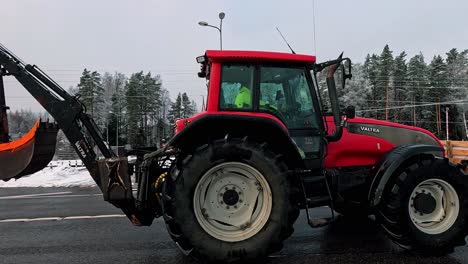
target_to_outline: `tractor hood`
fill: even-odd
[[[377,137],[387,140],[397,146],[407,144],[421,144],[434,145],[444,147],[436,136],[429,131],[421,128],[401,124],[385,121],[367,118],[357,117],[356,118],[348,120],[346,127],[349,133],[359,134]]]
[[[329,143],[328,154],[324,161],[327,168],[334,167],[357,166],[371,166],[383,155],[397,146],[411,144],[423,144],[443,147],[440,141],[430,132],[421,128],[367,118],[358,117],[348,120],[343,130],[343,135],[339,141]],[[332,133],[335,128],[332,116],[326,116],[326,120],[328,127],[328,133]]]

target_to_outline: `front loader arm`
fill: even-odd
[[[99,130],[91,116],[86,113],[84,105],[80,102],[76,96],[72,96],[61,87],[35,65],[27,64],[23,62],[4,46],[0,44],[0,77],[10,75],[16,78],[24,87],[45,109],[56,121],[88,170],[90,174],[103,193],[105,200],[122,209],[131,221],[137,225],[143,225],[152,222],[147,219],[143,219],[136,208],[132,192],[132,187],[130,177],[127,168],[127,158],[118,158],[106,144]],[[92,143],[96,144],[105,159],[98,160],[98,156],[92,147]]]
[[[92,171],[96,166],[96,155],[88,139],[84,136],[83,129],[87,130],[92,139],[97,145],[104,157],[109,158],[116,156],[106,146],[102,137],[90,117],[84,112],[84,108],[81,102],[75,97],[68,93],[35,66],[24,63],[10,52],[4,47],[0,45],[0,64],[3,69],[5,75],[11,75],[17,79],[22,85],[45,109],[56,121],[75,150],[83,161],[88,170]],[[100,179],[95,178],[96,183],[99,185]]]

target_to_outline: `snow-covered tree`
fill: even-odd
[[[182,110],[181,108],[182,117],[185,118],[192,116],[195,112],[194,106],[193,106],[191,101],[186,93],[184,92],[182,95]]]
[[[399,108],[411,103],[407,99],[408,91],[406,58],[407,54],[404,51],[394,58],[393,78],[394,96],[393,103],[392,105],[396,108],[391,112],[393,117],[393,122],[398,122],[405,123],[405,120],[410,120],[410,114],[409,110],[404,108]]]
[[[181,118],[183,113],[182,112],[182,96],[180,92],[177,97],[175,102],[172,103],[170,108],[168,117],[170,124],[174,124],[176,119],[179,118]]]
[[[97,71],[90,71],[85,68],[80,79],[78,86],[78,92],[81,96],[80,98],[86,108],[88,113],[93,117],[96,123],[99,127],[104,128],[106,115],[104,111],[104,90],[102,87],[100,75]]]
[[[357,111],[363,110],[367,110],[369,103],[368,98],[371,97],[372,90],[368,79],[365,78],[365,72],[363,64],[354,64],[352,70],[353,76],[351,80],[347,81],[345,88],[342,93],[342,95],[340,98],[340,103],[341,107],[354,106]],[[356,112],[361,116],[365,116],[367,112]]]
[[[375,54],[369,55],[369,53],[366,57],[364,64],[365,74],[366,77],[369,81],[371,88],[371,95],[368,99],[370,103],[369,108],[377,109],[381,107],[381,104],[379,104],[379,100],[381,100],[381,91],[378,86],[378,80],[379,70],[378,72],[379,57]],[[369,117],[378,118],[378,111],[368,112]]]
[[[388,45],[385,45],[384,49],[379,57],[378,67],[377,88],[379,100],[381,102],[382,106],[387,108],[390,107],[389,99],[393,97],[389,94],[392,93],[391,86],[392,77],[394,68],[393,53],[390,49]],[[377,115],[377,117],[381,117],[381,119],[388,119],[388,110],[384,111],[381,111],[382,115]]]

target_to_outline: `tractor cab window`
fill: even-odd
[[[252,90],[254,86],[254,66],[250,65],[232,65],[226,64],[222,66],[220,97],[219,100],[219,106],[220,110],[229,110],[252,111],[253,109],[252,99],[253,95]]]
[[[313,100],[310,87],[305,75],[307,71],[303,68],[261,67],[260,80],[259,105],[259,110],[263,112],[269,112],[276,116],[284,122],[289,129],[318,128]]]

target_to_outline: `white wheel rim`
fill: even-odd
[[[457,219],[460,211],[460,204],[458,195],[452,185],[441,179],[429,179],[418,184],[411,194],[408,207],[410,217],[414,225],[423,232],[429,234],[440,234],[451,228]],[[423,213],[417,210],[414,204],[415,198],[422,193],[431,195],[435,200],[435,209],[430,213]]]
[[[249,238],[257,234],[264,226],[268,220],[272,209],[272,195],[270,187],[264,176],[257,170],[248,164],[237,162],[225,162],[214,167],[207,171],[201,178],[196,187],[193,200],[194,212],[199,224],[209,235],[220,240],[230,242],[238,242]]]

